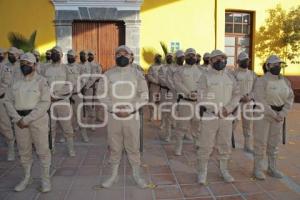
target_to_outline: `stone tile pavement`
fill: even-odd
[[[269,177],[264,181],[254,180],[251,176],[253,161],[252,155],[243,152],[242,148],[243,140],[242,134],[237,135],[237,148],[233,150],[232,159],[230,163],[230,170],[237,182],[230,184],[223,182],[219,171],[216,156],[213,156],[209,163],[208,186],[201,186],[196,183],[196,153],[193,145],[189,142],[184,143],[184,156],[174,156],[174,141],[170,144],[159,141],[159,123],[145,120],[145,150],[142,156],[143,168],[143,176],[149,181],[157,185],[155,189],[138,189],[131,177],[131,168],[125,155],[119,170],[120,174],[119,182],[110,189],[101,189],[97,187],[110,173],[108,162],[109,153],[106,146],[106,129],[99,129],[89,132],[92,141],[88,144],[82,143],[78,134],[76,134],[76,148],[77,156],[73,158],[68,158],[65,145],[57,143],[57,152],[53,158],[52,175],[52,182],[53,190],[46,194],[39,193],[37,189],[39,185],[39,165],[36,161],[33,167],[33,182],[25,191],[18,193],[14,192],[13,188],[22,177],[22,170],[18,161],[10,162],[5,161],[6,149],[2,142],[0,146],[0,200],[96,200],[100,199],[119,200],[187,199],[200,200],[208,199],[237,200],[241,199],[258,200],[300,200],[300,104],[296,104],[288,117],[288,141],[286,145],[281,145],[279,161],[279,166],[286,176],[281,180]]]

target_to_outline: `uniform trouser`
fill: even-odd
[[[68,117],[72,115],[72,113],[70,113],[72,110],[69,102],[67,101],[59,101],[59,103],[64,103],[63,105],[53,104],[50,106],[53,107],[54,105],[54,108],[50,110],[54,112],[52,113],[51,114],[51,128],[52,140],[55,141],[56,132],[57,124],[56,124],[58,121],[63,131],[64,137],[67,138],[72,138],[74,135],[72,124],[72,118]],[[55,118],[54,120],[53,116],[59,119],[57,121]],[[60,119],[58,118],[66,118],[64,119]]]
[[[251,137],[251,130],[253,123],[252,119],[251,121],[253,114],[253,112],[249,112],[249,111],[253,105],[249,104],[247,104],[241,103],[241,108],[240,113],[242,125],[243,133],[244,137],[247,138]],[[235,131],[237,127],[239,121],[237,118],[233,123],[233,131]],[[247,112],[244,111],[247,110]]]
[[[12,128],[12,124],[10,119],[7,113],[4,103],[4,98],[2,99],[0,99],[0,132],[5,138],[7,143],[14,141],[14,136]]]
[[[254,142],[254,154],[256,158],[262,159],[264,158],[266,153],[270,157],[276,158],[278,154],[278,147],[281,140],[282,134],[283,122],[277,122],[273,119],[272,119],[268,116],[264,116],[264,118],[260,120],[254,120],[253,128]]]
[[[152,85],[151,83],[149,91],[149,102],[151,103],[155,103],[156,105],[159,101],[159,98],[160,94],[159,87],[157,88],[153,86]],[[154,117],[154,108],[151,106],[149,106],[150,118],[150,119]]]
[[[170,130],[174,121],[174,119],[172,116],[172,112],[171,114],[172,109],[172,105],[174,102],[174,98],[172,93],[167,91],[166,89],[162,89],[161,92],[161,101],[160,108],[162,109],[157,111],[160,112],[161,112],[162,120],[162,124],[163,124],[166,131],[167,133],[169,129]],[[167,105],[164,105],[165,104]]]
[[[73,115],[73,120],[76,122],[74,123],[80,127],[80,121],[82,124],[86,124],[87,121],[86,118],[83,117],[83,99],[78,96],[80,95],[73,95],[72,98],[74,101],[73,105],[72,103]],[[79,109],[79,107],[80,103],[81,105]],[[79,117],[81,118],[78,118]]]
[[[51,155],[49,147],[48,134],[49,126],[48,128],[49,119],[47,115],[44,115],[44,116],[35,121],[31,123],[30,123],[28,128],[21,129],[17,126],[15,124],[16,136],[16,140],[19,153],[20,157],[20,161],[23,166],[29,165],[33,163],[32,154],[32,144],[34,144],[36,151],[37,154],[43,167],[49,167],[51,163]]]
[[[132,166],[140,166],[140,153],[139,149],[140,145],[140,120],[136,118],[137,112],[135,115],[131,115],[132,119],[120,120],[114,118],[112,114],[109,114],[108,119],[108,144],[110,148],[110,164],[119,164],[122,156],[123,149],[125,148],[129,161]]]
[[[200,160],[208,160],[212,152],[214,147],[216,147],[218,151],[220,160],[227,160],[230,158],[231,152],[231,144],[232,124],[232,120],[227,119],[223,119],[215,118],[214,119],[204,120],[202,119],[200,123],[201,129],[200,133],[197,139],[198,149],[197,153]]]
[[[93,94],[93,88],[90,88],[86,90],[85,96],[89,96],[90,97],[88,98],[87,99],[86,97],[85,102],[90,102],[90,103],[94,101],[95,103],[96,99],[94,99],[94,100],[90,98],[91,96],[92,98]],[[88,117],[88,115],[93,116],[94,116],[95,112],[95,109],[93,108],[96,108],[91,105],[85,105],[87,112],[86,112]],[[95,98],[94,96],[93,98]]]
[[[195,110],[195,102],[181,101],[180,100],[178,107],[178,116],[180,119],[181,120],[176,120],[177,122],[177,137],[182,138],[186,135],[191,135],[194,139],[195,140],[199,134],[200,128],[200,120],[197,120],[197,119],[194,114]],[[189,119],[182,119],[184,118],[191,118]]]

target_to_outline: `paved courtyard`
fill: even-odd
[[[300,104],[295,104],[288,118],[288,140],[286,145],[281,145],[280,149],[279,166],[286,176],[280,180],[269,177],[264,181],[254,180],[251,176],[253,161],[252,155],[243,152],[242,148],[243,140],[242,134],[237,134],[237,148],[233,150],[232,159],[230,163],[230,170],[237,182],[230,184],[223,182],[219,171],[216,156],[213,156],[209,163],[208,186],[201,186],[196,183],[196,153],[193,145],[189,142],[184,143],[184,156],[174,156],[173,144],[168,144],[160,141],[158,136],[160,131],[158,122],[149,122],[145,116],[144,152],[142,157],[143,169],[143,176],[150,182],[158,186],[153,189],[138,189],[131,177],[131,169],[128,160],[124,156],[119,170],[120,174],[119,182],[110,189],[104,189],[97,187],[110,173],[108,162],[109,153],[106,144],[106,129],[99,129],[89,132],[91,142],[87,144],[82,142],[78,134],[76,134],[76,147],[77,157],[69,158],[64,144],[57,143],[57,152],[53,157],[52,174],[52,191],[46,194],[38,192],[40,168],[36,161],[33,167],[33,182],[25,191],[17,193],[13,191],[13,187],[19,182],[23,174],[19,161],[11,162],[6,162],[6,148],[0,143],[0,200],[99,200],[140,200],[163,199],[224,199],[236,200],[240,199],[259,200],[300,200]]]

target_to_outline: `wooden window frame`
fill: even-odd
[[[225,32],[225,37],[235,37],[235,53],[234,58],[237,58],[238,54],[238,48],[240,47],[238,44],[238,38],[241,37],[248,37],[249,39],[249,45],[244,47],[249,48],[249,54],[250,62],[249,69],[253,70],[254,68],[254,40],[255,20],[255,13],[254,11],[242,10],[225,10],[225,27],[227,23],[228,24],[233,24],[233,33],[226,33],[226,29]],[[242,26],[242,32],[243,30],[243,25],[247,24],[248,23],[234,22],[234,17],[232,23],[230,22],[226,22],[226,14],[228,13],[232,13],[249,14],[250,16],[250,23],[248,24],[250,28],[249,29],[249,34],[241,33],[234,33],[234,24],[241,24]],[[237,59],[234,59],[234,66],[230,66],[232,67],[236,67],[237,65]],[[225,46],[224,44],[224,47],[234,47],[232,46]],[[234,56],[229,56],[232,57]]]

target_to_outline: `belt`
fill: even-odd
[[[187,100],[185,101],[195,102],[198,100],[196,99],[192,99],[183,97],[182,99]]]
[[[284,105],[280,106],[278,106],[270,105],[271,109],[275,111],[279,112],[283,109]]]
[[[160,85],[160,89],[163,89],[167,90],[167,93],[170,89],[168,87]]]
[[[1,96],[0,94],[0,99],[3,99],[5,97],[5,93],[4,92]]]
[[[17,112],[20,116],[24,117],[30,114],[32,110],[17,110]]]
[[[129,115],[137,113],[136,109],[135,111],[134,111],[128,114],[131,114]],[[116,113],[114,112],[110,112],[109,110],[109,113],[114,114]]]

